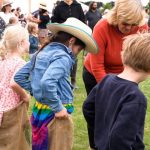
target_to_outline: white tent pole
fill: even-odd
[[[28,10],[30,14],[31,12],[31,0],[28,0],[29,9]]]

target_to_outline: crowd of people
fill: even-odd
[[[1,5],[0,20],[0,150],[30,150],[32,144],[32,150],[71,150],[73,146],[73,121],[71,115],[74,110],[73,99],[73,93],[77,86],[76,79],[78,55],[81,51],[85,50],[87,54],[84,58],[83,73],[83,80],[87,95],[82,107],[83,113],[87,126],[90,150],[144,150],[143,134],[147,103],[146,98],[138,87],[139,83],[147,79],[150,74],[150,37],[148,23],[148,19],[145,18],[145,11],[140,0],[116,0],[113,8],[102,15],[97,8],[97,4],[95,1],[90,3],[88,12],[84,13],[81,5],[75,0],[65,0],[58,2],[54,9],[51,18],[46,4],[43,0],[39,4],[39,9],[34,13],[29,15],[26,19],[21,12],[21,8],[12,9],[12,2],[9,0],[3,0]],[[31,97],[34,97],[35,101],[32,111],[30,122],[27,113]],[[29,60],[27,63],[23,58],[23,55],[29,53]],[[28,136],[31,131],[32,143]],[[30,132],[30,125],[32,129]]]

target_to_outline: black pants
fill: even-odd
[[[75,63],[72,68],[71,71],[70,78],[71,76],[71,82],[72,86],[76,86],[76,79],[77,67],[78,59],[76,57]]]
[[[82,77],[83,75],[83,80],[86,90],[87,95],[89,95],[90,92],[97,83],[95,77],[89,72],[88,71],[84,66],[83,68],[83,72]]]
[[[90,92],[97,83],[95,78],[92,74],[88,72],[88,71],[84,66],[83,70],[83,74],[81,75],[83,75],[83,79],[87,94],[87,96],[88,96]],[[90,147],[96,150],[98,149],[95,147],[94,138],[94,130],[92,126],[91,128],[88,124],[87,126],[88,134]]]

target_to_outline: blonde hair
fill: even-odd
[[[27,24],[27,29],[30,35],[31,34],[33,33],[33,29],[35,29],[38,25],[36,23],[30,22]]]
[[[126,37],[123,43],[123,50],[121,54],[122,54],[122,60],[123,64],[131,67],[136,71],[142,71],[146,72],[150,71],[150,33],[139,33],[137,34],[131,35]]]
[[[21,25],[13,25],[15,26],[11,26],[5,29],[5,30],[2,41],[0,47],[0,49],[6,50],[10,50],[12,51],[17,48],[19,48],[22,41],[24,40],[28,40],[29,37],[28,32],[25,28],[21,27]]]
[[[16,17],[10,17],[9,22],[9,24],[14,24],[18,23],[18,18]]]
[[[141,25],[144,24],[144,10],[143,8],[140,0],[116,0],[114,8],[108,13],[107,18],[109,24],[116,26],[118,25],[118,21],[123,21],[129,24],[137,24]]]

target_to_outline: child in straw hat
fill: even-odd
[[[123,44],[122,59],[124,66],[123,72],[118,75],[109,74],[92,90],[84,103],[83,108],[83,112],[87,122],[89,126],[93,127],[94,135],[94,139],[97,149],[98,150],[125,150],[129,149],[140,150],[144,150],[143,136],[144,130],[144,122],[146,113],[147,103],[146,97],[144,95],[140,90],[138,86],[140,82],[144,81],[149,77],[150,73],[150,33],[145,33],[143,34],[137,34],[128,36],[125,40]]]
[[[0,150],[29,150],[29,139],[26,139],[26,130],[29,125],[29,121],[27,115],[27,111],[26,104],[29,100],[29,97],[25,91],[19,86],[15,83],[13,78],[15,74],[25,63],[25,62],[21,57],[22,55],[29,46],[28,37],[28,32],[22,27],[18,25],[14,26],[12,26],[6,29],[2,40],[2,46],[5,52],[7,51],[6,55],[4,60],[0,61]]]
[[[31,119],[32,127],[32,150],[43,150],[47,149],[52,150],[71,150],[73,141],[73,124],[72,119],[70,114],[74,111],[73,102],[73,94],[71,89],[71,85],[69,81],[69,77],[71,68],[75,61],[75,57],[80,51],[84,49],[90,52],[97,53],[97,46],[91,35],[92,33],[91,29],[86,25],[79,20],[75,18],[68,18],[65,22],[61,24],[55,23],[50,23],[46,26],[53,34],[53,35],[49,42],[37,53],[33,56],[32,60],[27,63],[20,71],[18,71],[14,78],[17,83],[26,90],[31,92],[35,98],[36,102],[33,108],[33,111]]]

